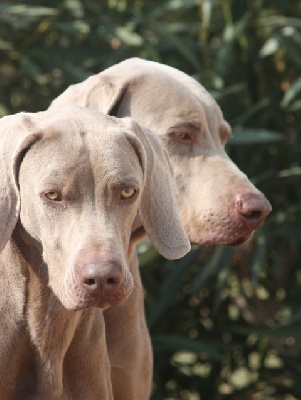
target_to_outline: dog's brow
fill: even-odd
[[[187,129],[191,130],[196,131],[200,129],[200,125],[198,124],[187,122],[189,123],[182,123],[176,124],[176,125],[171,127],[170,130],[179,129]]]

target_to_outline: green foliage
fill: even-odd
[[[35,111],[45,109],[53,99],[69,85],[128,57],[137,56],[172,65],[195,77],[215,96],[235,133],[228,146],[229,155],[271,201],[273,212],[251,242],[240,248],[217,247],[212,249],[194,248],[190,254],[176,262],[166,262],[151,247],[147,250],[141,247],[141,271],[146,292],[146,310],[155,353],[155,366],[153,400],[174,399],[192,400],[249,399],[301,399],[300,373],[301,333],[300,317],[301,283],[300,247],[301,243],[301,187],[300,183],[301,135],[301,83],[300,79],[301,3],[293,0],[168,0],[112,0],[106,1],[84,0],[26,0],[22,2],[8,1],[0,4],[0,115],[22,110]]]

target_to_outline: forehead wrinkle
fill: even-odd
[[[84,165],[84,170],[82,171],[83,175],[87,175],[87,171],[90,175],[88,180],[86,181],[90,183],[90,188],[92,195],[92,201],[94,208],[95,206],[95,178],[94,171],[92,167],[91,155],[91,151],[88,144],[87,137],[86,133],[84,131],[80,131],[81,148],[80,149],[79,159],[83,159],[85,160]],[[81,177],[84,179],[85,177],[86,176]]]
[[[36,181],[39,188],[50,189],[54,188],[59,189],[63,189],[68,192],[81,189],[79,188],[83,186],[82,182],[89,184],[93,191],[94,179],[91,169],[88,150],[84,145],[72,142],[63,139],[63,140],[56,141],[38,149],[33,149],[33,153],[26,163],[26,168],[31,168],[30,165],[34,166],[35,174],[39,177]]]

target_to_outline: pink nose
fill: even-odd
[[[83,288],[91,295],[97,297],[101,296],[103,300],[114,295],[118,290],[123,280],[122,269],[121,265],[117,262],[112,261],[112,262],[101,263],[92,261],[85,264],[78,268],[78,279]]]
[[[254,229],[258,227],[263,221],[271,211],[272,208],[269,202],[263,194],[258,193],[250,193],[242,193],[236,194],[235,199],[235,205],[240,217],[243,221],[249,228]]]

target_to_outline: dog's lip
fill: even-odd
[[[79,287],[75,285],[73,287],[69,285],[68,290],[69,291],[65,290],[64,295],[64,300],[62,302],[66,309],[77,311],[75,310],[84,310],[90,308],[98,308],[103,310],[111,306],[117,306],[123,304],[128,298],[132,292],[134,286],[134,282],[130,273],[126,275],[124,280],[116,290],[113,288],[112,292],[110,289],[104,290],[102,289],[96,292],[92,293],[86,290],[82,287]],[[66,300],[67,297],[68,303]]]
[[[88,297],[90,298],[86,298],[75,303],[72,307],[69,307],[67,308],[73,311],[85,310],[94,307],[102,309],[105,309],[109,307],[111,305],[109,304],[92,297]]]
[[[191,241],[190,239],[191,244],[192,244],[200,246],[212,246],[216,245],[221,244],[232,247],[236,247],[244,244],[249,240],[251,239],[255,230],[253,230],[244,235],[238,236],[233,240],[219,239],[207,241],[197,240],[194,237]]]
[[[253,231],[247,235],[241,237],[232,242],[228,243],[226,243],[227,246],[236,247],[245,244],[253,235],[254,231]]]
[[[94,299],[86,299],[84,300],[83,300],[74,305],[71,309],[73,311],[85,310],[91,308],[98,308],[104,310],[111,306],[112,305],[105,302]]]
[[[123,295],[106,296],[105,300],[102,295],[98,295],[92,296],[94,295],[87,296],[80,300],[76,302],[76,303],[72,308],[72,310],[82,310],[94,307],[101,309],[105,309],[111,306],[116,306],[121,304],[125,302],[128,297],[126,294],[121,294]]]

